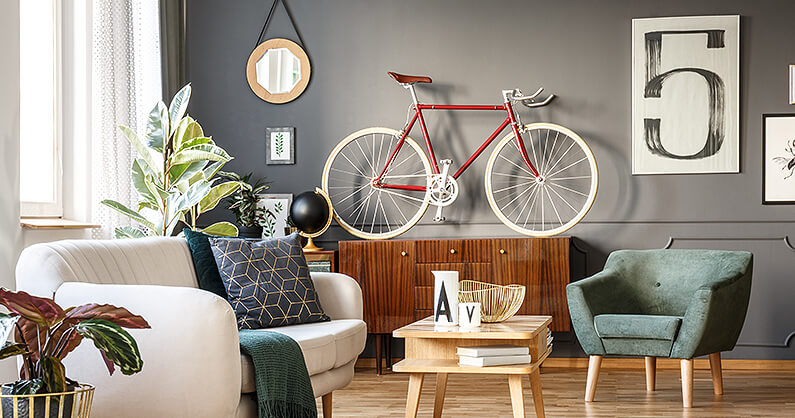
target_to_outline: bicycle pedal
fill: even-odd
[[[443,217],[434,217],[434,221],[440,223],[445,221],[446,219],[446,218],[442,216]]]

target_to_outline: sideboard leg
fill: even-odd
[[[392,342],[392,338],[391,334],[384,334],[384,345],[386,361],[386,369],[391,371],[392,365],[392,355],[391,350]]]
[[[375,351],[376,371],[377,375],[382,375],[382,348],[383,334],[373,334],[375,339]]]

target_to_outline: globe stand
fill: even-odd
[[[314,252],[321,251],[324,249],[316,246],[313,241],[313,237],[309,236],[306,236],[301,233],[301,235],[306,237],[307,238],[307,242],[303,249],[304,252]]]
[[[321,188],[316,188],[314,192],[305,192],[297,196],[290,208],[290,215],[299,231],[300,236],[307,238],[307,242],[303,249],[304,252],[316,252],[324,250],[314,244],[313,238],[317,237],[324,233],[329,227],[333,218],[333,210],[331,202],[327,194]],[[327,211],[323,210],[326,214],[321,218],[319,223],[315,225],[302,225],[301,217],[301,212],[306,210],[306,205],[302,203],[306,201],[306,195],[312,196],[312,193],[321,197],[321,202],[325,203]],[[304,232],[301,228],[302,227],[313,232]],[[296,208],[297,202],[303,202],[297,206],[301,208]]]

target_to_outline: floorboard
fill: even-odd
[[[682,407],[679,370],[659,370],[657,374],[657,392],[646,393],[645,376],[643,370],[601,370],[594,403],[588,405],[583,401],[586,375],[585,369],[542,369],[542,383],[547,417],[795,417],[795,371],[724,371],[724,395],[713,396],[710,372],[696,369],[694,383],[694,408],[686,411]],[[334,392],[334,417],[399,417],[404,415],[409,375],[388,372],[378,377],[372,369],[358,369],[352,383],[347,388]],[[511,406],[507,377],[486,375],[449,375],[443,417],[511,417]],[[429,374],[425,380],[420,401],[418,417],[430,417],[433,413],[435,376]],[[529,381],[525,376],[524,393],[526,417],[535,417]]]

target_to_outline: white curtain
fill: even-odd
[[[93,0],[92,21],[91,70],[91,130],[90,221],[103,227],[92,231],[93,238],[103,239],[112,238],[115,227],[133,224],[129,219],[100,204],[103,199],[114,199],[133,209],[137,209],[137,195],[131,184],[130,170],[135,154],[117,126],[124,125],[142,133],[148,113],[161,97],[161,64],[159,30],[159,0]]]

